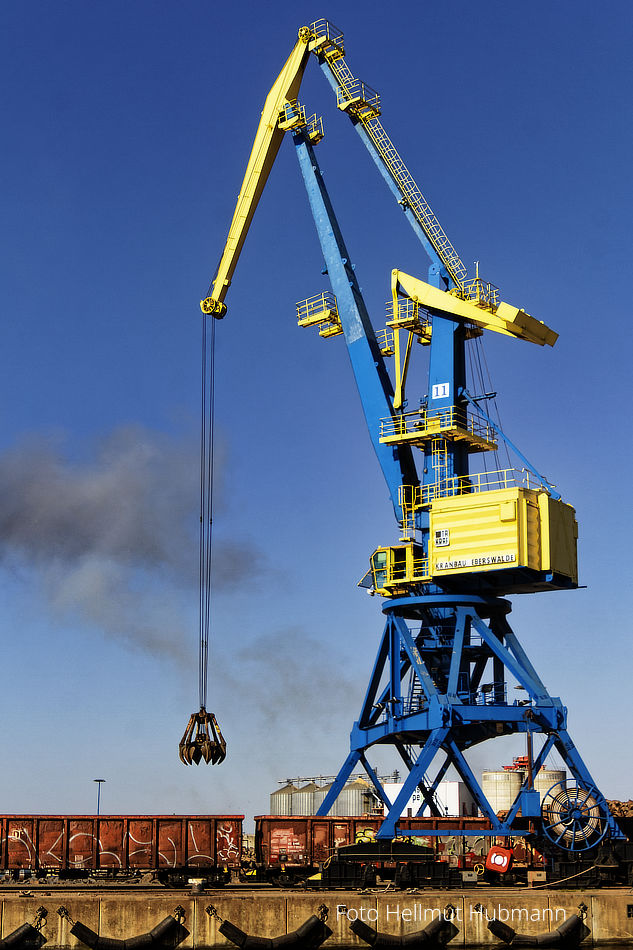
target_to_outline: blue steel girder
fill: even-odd
[[[532,698],[541,704],[549,705],[554,702],[549,696],[544,685],[527,659],[526,655],[521,651],[525,663],[506,648],[493,630],[484,623],[478,615],[472,613],[471,622],[482,638],[488,645],[493,653],[501,660],[503,664],[512,674],[520,685],[524,687]],[[518,648],[518,641],[514,637],[514,646]]]
[[[384,666],[387,660],[391,643],[390,634],[390,624],[387,620],[383,633],[374,665],[361,709],[359,721],[363,723],[370,723],[379,718],[381,710],[385,703],[390,697],[391,684],[389,682],[378,697],[378,691],[383,676]]]
[[[427,668],[409,630],[405,620],[401,617],[394,614],[390,619],[392,624],[397,628],[402,646],[406,654],[410,664],[418,677],[425,693],[429,700],[435,698],[443,705],[447,705],[442,699],[430,673]]]
[[[392,805],[375,771],[369,763],[362,752],[360,756],[360,761],[365,771],[377,792],[384,806],[390,809]]]
[[[335,780],[332,784],[319,808],[317,812],[317,816],[323,816],[328,814],[357,764],[364,756],[361,750],[352,749],[343,764]]]
[[[447,742],[448,754],[452,763],[460,775],[484,816],[490,820],[493,828],[502,825],[484,794],[471,769],[458,746],[453,739]]]
[[[395,837],[397,823],[407,803],[419,785],[427,769],[440,749],[449,731],[448,727],[436,729],[430,734],[395,800],[376,835],[377,839],[386,839]]]
[[[456,617],[454,635],[454,640],[449,673],[447,690],[447,694],[451,702],[458,702],[457,690],[459,675],[462,669],[462,657],[467,629],[470,624],[470,618],[465,608],[457,608],[455,612]]]
[[[447,595],[435,593],[385,602],[386,624],[359,719],[353,726],[350,739],[350,754],[336,782],[339,791],[356,763],[360,761],[389,812],[377,836],[383,840],[394,835],[401,812],[417,787],[423,795],[421,810],[427,807],[437,814],[434,791],[451,764],[464,781],[480,809],[498,833],[511,834],[523,793],[531,791],[525,782],[505,822],[499,822],[463,754],[474,745],[501,734],[532,732],[546,736],[545,744],[533,765],[536,774],[554,745],[579,784],[591,789],[608,815],[608,811],[594,781],[566,731],[566,711],[559,698],[550,696],[505,618],[511,604],[499,598],[483,598],[476,595]],[[403,787],[391,805],[366,757],[367,750],[375,745],[393,745],[408,771]],[[412,673],[416,677],[425,703],[422,709],[408,709],[403,698],[403,679]],[[505,701],[506,673],[510,673],[528,692],[529,700],[509,704]],[[473,688],[478,691],[485,669],[491,664],[494,670],[493,690],[488,690],[482,703],[473,699]],[[444,755],[433,782],[426,775],[436,755]],[[318,813],[326,814],[336,798],[333,788]],[[466,699],[459,686],[460,674],[471,684]],[[420,621],[420,633],[414,636],[407,621]],[[619,836],[619,829],[609,815],[609,826],[612,836]],[[472,634],[478,634],[481,642],[472,643]],[[412,747],[421,750],[414,757]]]
[[[388,487],[397,521],[401,519],[399,491],[401,485],[417,485],[419,481],[410,445],[390,446],[380,443],[380,420],[393,415],[393,388],[382,357],[353,266],[313,149],[304,132],[300,130],[292,136],[331,286],[336,298],[348,352],[372,443]]]
[[[503,724],[505,734],[526,732],[525,708],[517,705],[491,705],[449,704],[442,707],[437,700],[429,702],[429,707],[425,711],[397,716],[387,714],[383,720],[364,727],[358,720],[352,729],[351,738],[354,748],[363,749],[375,744],[388,742],[394,736],[402,736],[407,743],[418,741],[447,721],[451,724],[454,734],[459,738],[460,746],[465,749],[498,735],[497,724]],[[561,723],[561,712],[555,704],[544,707],[529,707],[537,712],[539,725],[545,729],[556,729]]]
[[[555,736],[550,733],[547,737],[545,742],[539,754],[533,763],[532,771],[533,780],[540,770],[553,746],[555,741]],[[510,809],[506,818],[507,824],[512,824],[516,816],[521,804],[521,794],[529,789],[529,778],[527,775]]]
[[[421,780],[418,783],[417,787],[420,791],[423,797],[423,801],[420,807],[421,812],[427,805],[432,815],[438,817],[441,815],[434,796],[434,793],[437,786],[437,780],[435,785],[429,784],[425,773]],[[394,745],[406,767],[410,773],[413,769],[415,764],[406,747],[402,741],[398,738],[394,736]]]
[[[621,831],[596,783],[570,737],[566,729],[559,729],[554,736],[554,742],[557,750],[569,768],[577,782],[588,791],[590,790],[607,815],[607,822],[611,836],[615,838],[622,838],[626,837]]]
[[[403,209],[405,217],[413,229],[416,236],[422,244],[432,264],[436,265],[443,275],[443,282],[440,289],[448,289],[450,282],[448,275],[440,258],[411,209],[403,198],[402,194],[385,165],[375,145],[360,121],[354,115],[348,114],[355,129],[374,162],[381,176],[398,203]],[[338,90],[338,82],[324,56],[318,56],[319,64],[328,82],[336,95]]]
[[[434,797],[439,785],[451,765],[449,757],[447,756],[437,772],[435,777],[428,785],[428,792]],[[424,809],[424,802],[418,811],[418,815],[421,815]],[[431,811],[433,815],[435,812]]]

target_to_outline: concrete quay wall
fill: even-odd
[[[148,932],[180,905],[186,914],[182,922],[189,935],[178,945],[184,950],[234,947],[219,931],[220,922],[206,911],[211,904],[219,915],[252,936],[275,937],[295,930],[324,903],[329,908],[328,925],[334,933],[322,947],[345,948],[367,947],[350,930],[350,922],[359,918],[378,930],[392,934],[405,934],[420,930],[452,905],[453,921],[459,930],[450,947],[505,947],[487,928],[488,919],[499,918],[519,933],[535,935],[556,929],[566,918],[578,912],[580,903],[586,905],[586,925],[590,931],[582,946],[633,944],[633,891],[629,889],[582,891],[477,887],[466,890],[425,890],[415,893],[392,891],[377,893],[345,892],[245,891],[239,894],[210,890],[194,898],[190,892],[177,890],[145,893],[67,892],[57,894],[53,891],[0,895],[0,933],[3,940],[25,922],[32,924],[40,907],[48,912],[42,928],[43,950],[85,950],[85,945],[70,933],[71,923],[56,912],[63,905],[72,919],[78,921],[103,937],[125,939]]]

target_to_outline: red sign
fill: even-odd
[[[485,869],[499,873],[503,873],[507,872],[511,865],[513,854],[512,850],[503,848],[498,846],[492,846],[488,852],[485,863]]]

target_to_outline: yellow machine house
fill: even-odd
[[[461,494],[434,500],[430,505],[430,537],[429,558],[425,557],[422,546],[412,541],[400,545],[378,548],[371,557],[371,570],[364,583],[371,579],[374,592],[386,596],[398,596],[413,584],[454,577],[458,584],[460,576],[485,573],[489,584],[499,592],[515,593],[577,586],[577,524],[573,507],[550,496],[547,492],[521,487],[509,487],[501,489]]]

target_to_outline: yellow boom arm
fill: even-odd
[[[475,325],[480,328],[494,331],[540,345],[554,345],[558,337],[557,333],[522,310],[501,301],[494,313],[480,307],[449,292],[443,291],[421,280],[397,270],[392,270],[392,292],[394,304],[394,313],[397,313],[397,295],[410,297],[424,307],[444,313]]]
[[[220,318],[227,312],[223,302],[230,283],[255,211],[285,132],[279,125],[279,117],[286,103],[296,99],[312,45],[310,45],[311,35],[308,28],[304,27],[299,32],[299,38],[283,68],[272,87],[266,99],[225,245],[213,283],[213,290],[210,296],[201,301],[201,310]]]

